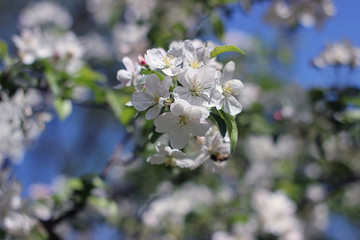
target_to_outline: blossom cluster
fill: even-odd
[[[121,88],[132,85],[136,91],[132,95],[131,104],[137,111],[146,111],[145,118],[149,120],[154,119],[155,131],[161,134],[167,134],[170,145],[160,142],[156,143],[157,155],[148,158],[148,161],[155,164],[164,163],[171,166],[188,167],[195,168],[208,160],[218,162],[228,159],[230,154],[230,145],[228,141],[224,140],[218,131],[213,127],[209,117],[212,111],[224,111],[233,117],[242,111],[242,106],[238,99],[244,84],[238,79],[234,78],[235,63],[231,61],[226,64],[221,71],[222,65],[212,58],[210,53],[213,47],[198,40],[187,40],[171,43],[168,52],[161,48],[148,49],[144,57],[139,57],[138,61],[134,62],[128,57],[123,58],[123,62],[126,68],[118,71],[117,78],[121,83],[116,88]],[[190,140],[200,143],[202,147],[195,161],[185,155],[180,149],[184,149],[188,144]]]

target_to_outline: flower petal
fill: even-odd
[[[180,127],[179,125],[175,125],[170,131],[169,134],[169,138],[170,144],[173,148],[180,149],[184,148],[188,142],[190,137],[190,133],[189,128],[185,127]]]
[[[146,91],[152,96],[156,96],[154,95],[158,94],[159,90],[161,87],[161,81],[157,76],[156,74],[152,74],[147,76],[145,81]]]
[[[147,162],[150,162],[152,164],[162,164],[166,162],[168,158],[169,157],[159,155],[155,155],[147,158]]]
[[[135,71],[135,66],[132,60],[128,57],[124,57],[122,60],[123,64],[124,64],[126,69],[131,73],[134,73]]]
[[[227,96],[226,98],[225,96],[223,103],[224,101],[224,110],[234,116],[242,111],[242,107],[240,103],[235,97],[231,96]]]
[[[184,114],[187,112],[186,109],[191,107],[191,105],[186,101],[182,99],[177,99],[172,105],[171,103],[170,109],[171,113],[177,116]]]
[[[191,133],[196,136],[204,136],[209,129],[210,127],[210,125],[208,121],[204,120],[200,119],[202,120],[196,120],[192,121],[189,127]]]
[[[225,82],[233,78],[235,69],[235,63],[232,61],[228,62],[224,67],[223,72],[223,78],[224,82]]]
[[[176,165],[181,168],[190,168],[194,165],[194,161],[191,159],[184,159],[180,160],[175,160]]]
[[[153,119],[157,117],[161,111],[162,106],[158,104],[155,105],[146,112],[145,117],[148,121],[149,120]]]
[[[169,112],[166,112],[157,117],[154,121],[155,129],[156,132],[162,133],[169,132],[173,127],[177,125],[178,117]]]
[[[148,93],[140,92],[134,92],[132,96],[131,102],[136,110],[140,111],[144,111],[145,110],[149,107],[153,105],[154,103],[152,96],[151,97]]]
[[[122,82],[127,82],[131,80],[132,78],[132,74],[130,72],[123,69],[122,69],[118,71],[117,74],[117,79]]]
[[[243,83],[240,80],[236,79],[232,79],[227,82],[227,85],[228,83],[231,89],[232,95],[237,95],[241,94],[241,91],[244,87]]]

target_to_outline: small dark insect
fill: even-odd
[[[222,155],[218,153],[213,153],[215,154],[211,154],[210,158],[214,161],[218,162],[222,162],[227,160],[231,157],[230,156],[229,154],[224,154]]]

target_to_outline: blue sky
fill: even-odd
[[[334,0],[337,11],[335,16],[327,20],[322,29],[301,27],[298,32],[299,40],[296,46],[297,52],[294,76],[291,76],[291,79],[306,87],[316,86],[323,84],[323,80],[321,74],[310,66],[309,62],[314,56],[318,55],[326,43],[332,43],[346,39],[350,40],[353,45],[360,46],[360,33],[359,29],[360,21],[360,1],[356,0]],[[238,29],[248,33],[267,37],[271,37],[275,32],[275,27],[265,24],[262,20],[262,16],[266,8],[266,4],[260,4],[254,6],[250,13],[244,14],[237,12],[226,24],[227,29]]]

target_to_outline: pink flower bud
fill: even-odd
[[[142,66],[143,66],[147,65],[146,61],[143,56],[139,55],[138,58],[138,64]]]

